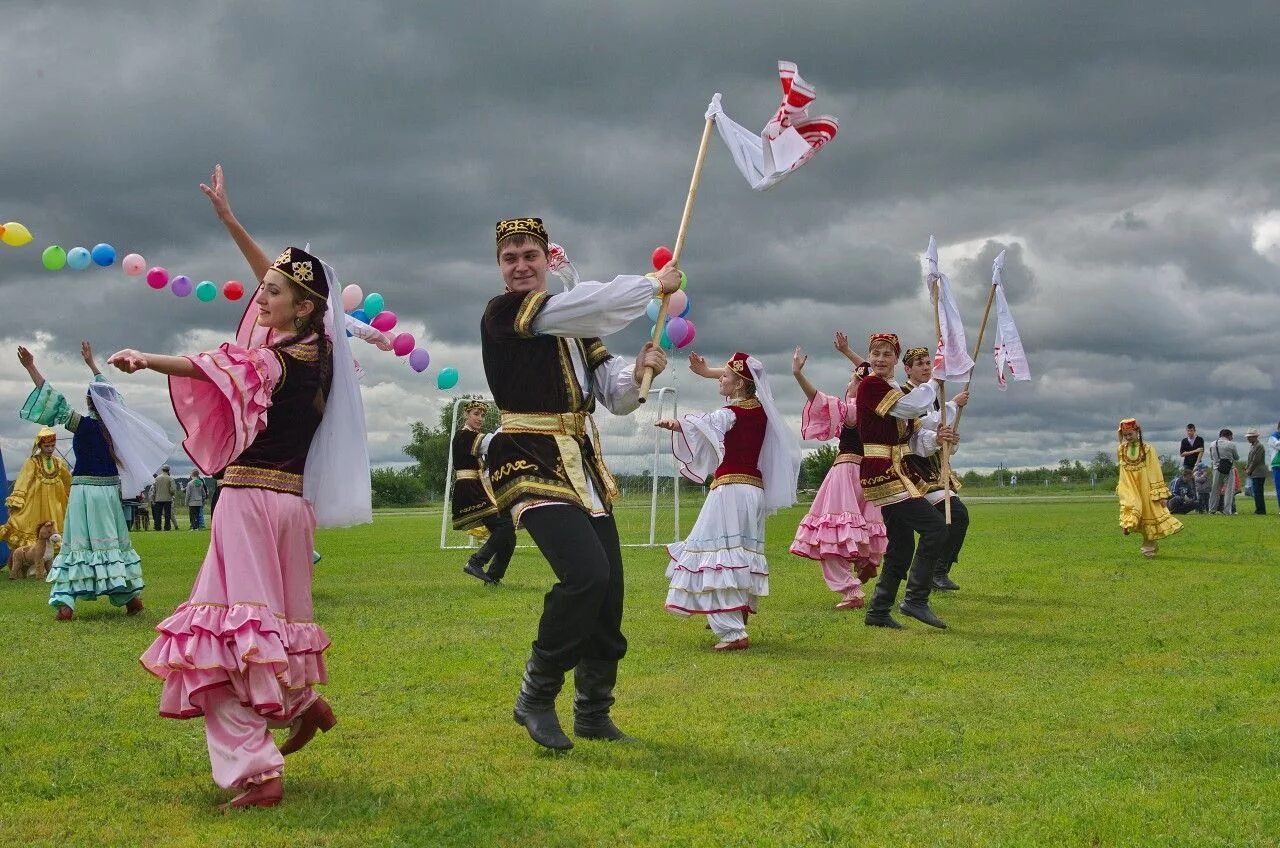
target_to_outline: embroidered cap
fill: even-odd
[[[903,364],[909,366],[918,358],[930,358],[930,351],[924,347],[913,347],[906,350],[902,358]]]
[[[469,413],[477,409],[483,412],[487,412],[488,408],[488,404],[482,401],[477,400],[473,400],[466,405],[465,412]]]
[[[748,366],[748,362],[749,354],[738,351],[729,359],[725,366],[741,378],[754,383],[753,377]]]
[[[896,355],[901,355],[901,347],[899,339],[897,335],[893,333],[874,333],[869,336],[868,350],[878,342],[887,342],[892,346]]]
[[[517,235],[531,236],[541,242],[544,248],[548,247],[549,241],[547,232],[540,218],[532,217],[526,217],[501,220],[495,225],[496,244],[500,245],[506,238]]]
[[[1136,418],[1128,418],[1120,421],[1118,429],[1123,433],[1123,432],[1141,429],[1139,423]]]
[[[285,276],[308,293],[323,300],[327,299],[329,292],[326,278],[320,260],[300,248],[289,246],[283,251],[271,267]]]
[[[51,444],[56,444],[57,437],[55,429],[44,427],[37,434],[36,445]]]

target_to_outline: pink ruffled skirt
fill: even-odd
[[[259,488],[223,488],[212,525],[211,543],[188,601],[157,626],[158,636],[140,659],[144,667],[164,681],[159,714],[175,719],[204,715],[192,696],[215,687],[228,686],[243,705],[272,720],[288,721],[309,699],[297,697],[300,692],[327,680],[323,656],[331,641],[314,621],[311,595],[315,517],[311,506],[301,497]]]
[[[863,581],[873,577],[887,546],[886,530],[879,507],[865,499],[860,482],[860,466],[855,463],[840,463],[832,467],[822,483],[810,510],[798,527],[790,552],[796,555],[820,561],[827,558],[839,558],[853,563]]]

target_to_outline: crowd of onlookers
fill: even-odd
[[[1276,429],[1264,439],[1254,427],[1245,432],[1247,446],[1243,458],[1230,429],[1220,429],[1217,438],[1208,444],[1198,435],[1194,424],[1187,424],[1186,435],[1179,447],[1182,468],[1170,485],[1169,510],[1176,514],[1192,512],[1235,515],[1235,495],[1242,494],[1253,497],[1256,515],[1266,515],[1265,489],[1268,470],[1273,479],[1278,505],[1280,509],[1280,422]]]
[[[170,466],[166,465],[153,478],[153,483],[133,497],[122,499],[126,520],[131,530],[137,531],[144,530],[168,530],[180,529],[173,510],[175,502],[187,507],[189,530],[206,530],[205,508],[208,504],[210,514],[218,493],[218,481],[213,477],[203,477],[196,468],[186,477],[172,478]]]

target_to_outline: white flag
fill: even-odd
[[[992,282],[995,289],[997,323],[994,355],[998,388],[1003,391],[1007,388],[1005,370],[1007,367],[1015,381],[1027,381],[1031,379],[1029,364],[1018,332],[1004,294],[1003,283],[1003,275],[1005,252],[1001,251],[994,261]]]
[[[706,111],[705,118],[714,121],[721,137],[728,147],[737,166],[753,190],[765,191],[778,183],[814,156],[821,147],[834,138],[838,130],[838,120],[828,115],[808,117],[808,105],[815,99],[815,90],[800,77],[793,62],[779,61],[778,66],[784,98],[778,111],[759,134],[753,133],[731,119],[722,109],[720,92],[715,94]]]
[[[926,255],[928,269],[925,279],[926,291],[932,300],[936,289],[939,307],[938,311],[940,335],[934,365],[934,378],[968,383],[974,364],[973,359],[967,352],[967,342],[959,310],[952,292],[949,277],[939,271],[936,241],[931,235]]]

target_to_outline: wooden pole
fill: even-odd
[[[673,253],[672,260],[678,265],[684,245],[703,167],[706,157],[714,121],[709,117],[705,124],[681,220]],[[669,295],[662,293],[660,308],[655,325],[652,341],[655,346],[659,346],[667,316]],[[654,374],[652,368],[646,367],[639,388],[639,403],[647,402],[647,397]]]
[[[950,447],[948,443],[942,441],[941,448],[942,455],[940,475],[944,493],[944,506],[945,524],[950,525],[952,521],[950,494]],[[942,339],[940,323],[940,292],[941,280],[939,276],[934,280],[931,292],[931,298],[933,302],[935,323],[935,334],[940,344]],[[939,424],[940,429],[946,426],[946,398],[945,379],[938,379],[940,415]]]
[[[996,286],[993,282],[981,321],[973,356],[975,368],[981,351],[981,347],[990,311],[993,303]],[[953,428],[957,433],[964,410],[964,406],[958,410]],[[967,389],[971,393],[972,377],[975,369],[971,369],[969,382],[967,384]]]

